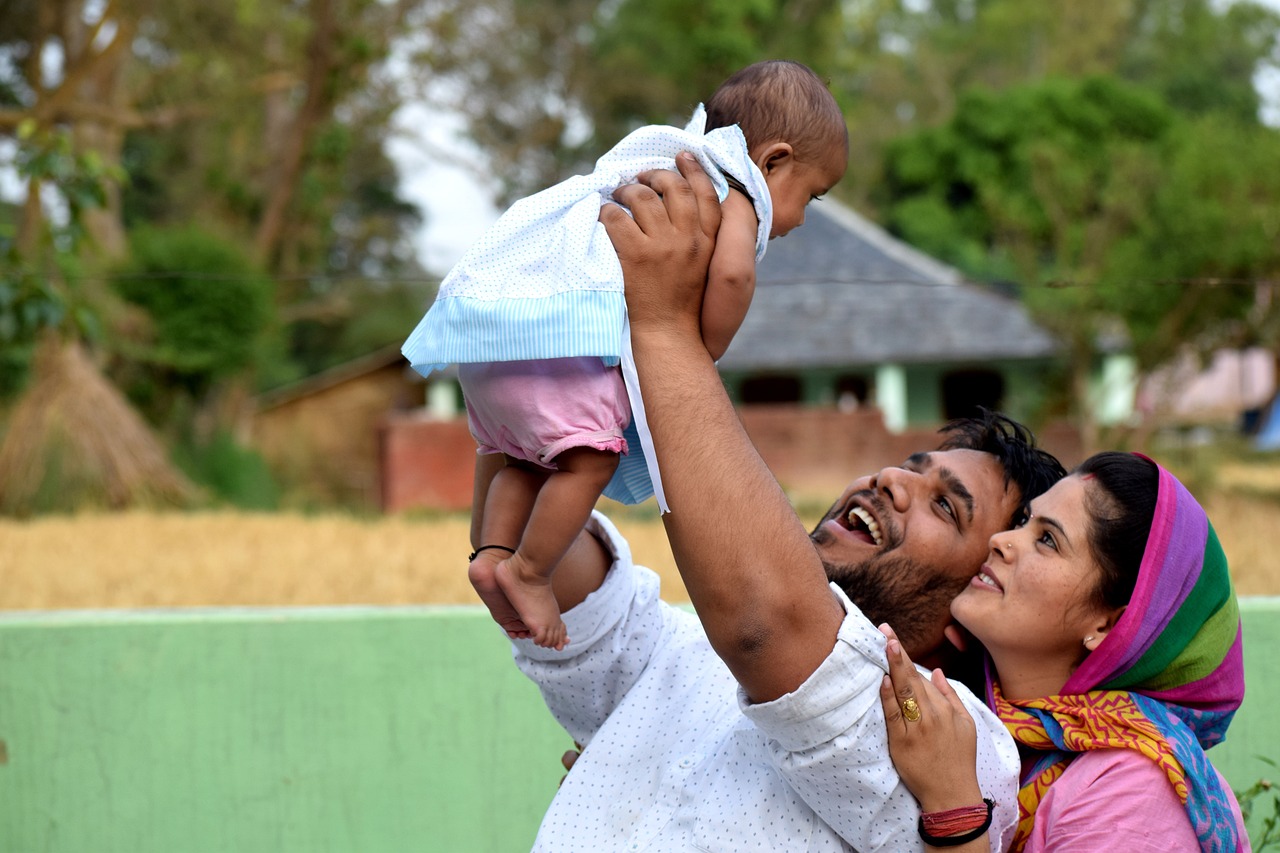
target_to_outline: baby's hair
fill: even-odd
[[[837,146],[848,152],[848,133],[842,112],[822,79],[804,64],[787,60],[767,60],[750,65],[733,74],[721,85],[706,103],[707,130],[737,124],[743,132],[749,149],[754,152],[759,145],[780,141],[790,143],[801,160],[811,160],[820,157],[825,151]]]

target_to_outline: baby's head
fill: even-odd
[[[735,73],[719,87],[706,104],[707,130],[737,124],[744,134],[752,160],[764,175],[772,197],[773,221],[771,237],[781,236],[804,223],[804,209],[809,201],[825,193],[843,177],[848,161],[848,131],[840,108],[822,80],[804,64],[783,60],[757,62]]]

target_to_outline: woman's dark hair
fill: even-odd
[[[1159,485],[1159,474],[1155,463],[1136,454],[1104,451],[1088,458],[1071,473],[1089,480],[1086,489],[1086,509],[1091,520],[1088,541],[1101,573],[1092,602],[1099,607],[1111,609],[1126,605],[1133,593],[1153,522]]]

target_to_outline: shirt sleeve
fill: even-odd
[[[668,608],[659,598],[659,578],[653,571],[634,565],[625,539],[604,515],[594,513],[587,527],[614,556],[602,585],[577,606],[562,614],[570,642],[561,650],[540,647],[528,639],[512,641],[514,659],[519,669],[537,684],[552,715],[580,745],[586,746],[644,670],[662,639]]]
[[[1037,810],[1031,836],[1025,849],[1027,853],[1052,850],[1064,853],[1084,853],[1101,850],[1124,850],[1130,853],[1165,853],[1176,850],[1198,850],[1200,845],[1185,809],[1164,772],[1154,762],[1133,750],[1115,749],[1091,751],[1081,754],[1045,794]]]
[[[887,669],[884,637],[837,586],[831,586],[847,612],[830,655],[796,691],[767,703],[752,704],[741,690],[738,699],[743,712],[767,735],[772,762],[799,796],[849,844],[860,851],[899,851],[924,849],[917,830],[918,806],[900,779],[889,757],[887,731],[878,689]],[[952,682],[974,719],[978,735],[978,776],[982,792],[997,802],[990,834],[993,850],[1002,850],[1012,837],[1017,815],[1016,799],[1019,763],[1015,744],[999,720],[961,684]]]

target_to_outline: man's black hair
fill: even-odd
[[[1021,494],[1019,505],[1010,523],[1011,527],[1019,522],[1031,500],[1042,494],[1066,475],[1066,470],[1054,456],[1036,446],[1034,434],[1025,426],[1003,415],[980,407],[978,417],[954,419],[939,430],[946,436],[939,450],[968,449],[988,453],[996,457],[1004,469],[1006,489],[1012,482],[1017,485]]]

